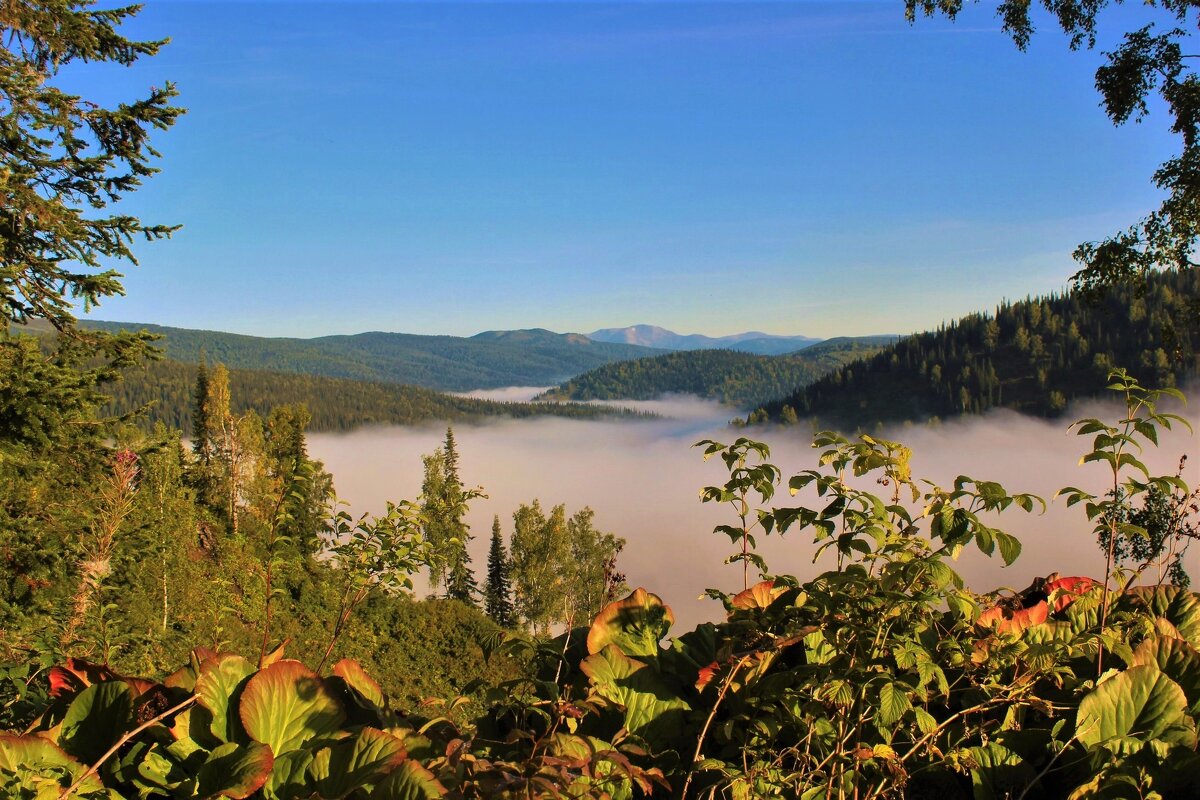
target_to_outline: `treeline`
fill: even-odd
[[[501,540],[496,564],[509,586],[476,585],[465,547],[471,536],[461,520],[476,492],[463,489],[451,432],[444,447],[426,458],[426,482],[422,498],[390,506],[385,515],[355,518],[336,510],[333,478],[307,452],[308,409],[302,404],[278,403],[260,413],[237,398],[238,384],[221,364],[197,371],[187,398],[189,440],[159,422],[150,432],[105,411],[107,384],[118,370],[70,338],[48,353],[43,339],[0,336],[0,581],[0,661],[56,662],[73,655],[129,672],[160,671],[182,662],[197,645],[257,654],[289,641],[289,652],[313,663],[345,656],[370,666],[393,696],[415,702],[430,696],[457,696],[476,678],[499,682],[519,674],[520,664],[483,658],[483,647],[505,627],[539,629],[594,613],[622,584],[611,579],[623,540],[596,530],[587,508],[568,518],[560,507],[546,520],[519,507],[510,546]],[[413,577],[425,572],[442,591],[421,602],[412,597]],[[497,622],[484,612],[488,593],[497,594],[511,611]],[[545,540],[559,544],[536,564],[522,556]]]
[[[1070,293],[1001,304],[993,314],[973,314],[933,331],[907,337],[873,356],[841,367],[809,385],[757,409],[747,421],[795,422],[798,417],[815,417],[825,423],[864,428],[884,422],[975,414],[999,407],[1039,416],[1057,416],[1075,399],[1098,395],[1111,368],[1121,366],[1149,386],[1178,386],[1197,374],[1200,318],[1195,305],[1200,294],[1200,271],[1151,273],[1143,285],[1112,289],[1096,299]]]
[[[881,345],[874,340],[835,339],[786,355],[768,356],[723,349],[685,351],[605,365],[573,378],[545,395],[550,398],[585,401],[590,400],[651,399],[667,394],[688,394],[715,400],[727,405],[744,408],[768,401],[809,383],[842,365],[878,351]]]
[[[412,425],[433,420],[466,421],[499,416],[517,418],[549,415],[572,418],[591,419],[608,416],[639,416],[634,412],[576,404],[495,402],[446,394],[414,386],[260,370],[229,369],[228,375],[234,412],[241,413],[252,410],[264,416],[277,404],[305,404],[310,416],[309,431],[343,431],[370,425]],[[117,416],[146,408],[141,423],[149,428],[158,423],[186,431],[191,423],[192,390],[201,366],[163,359],[125,370],[120,381],[105,385],[104,391],[112,400],[105,410]]]

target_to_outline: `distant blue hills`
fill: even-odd
[[[621,328],[605,328],[587,334],[588,338],[600,342],[632,345],[677,351],[716,349],[725,349],[762,355],[778,355],[796,352],[827,340],[799,335],[774,335],[756,331],[751,331],[719,337],[711,337],[700,334],[679,334],[664,328],[647,324],[639,324]],[[889,344],[898,337],[894,335],[853,337],[854,341],[862,344],[881,345]]]

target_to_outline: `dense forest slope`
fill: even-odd
[[[655,354],[656,350],[632,345],[595,342],[579,334],[559,334],[540,329],[517,331],[488,331],[469,338],[374,332],[307,339],[271,338],[134,323],[87,321],[83,326],[106,330],[144,330],[163,336],[160,345],[169,359],[198,364],[202,354],[211,362],[220,362],[232,369],[260,369],[359,380],[409,384],[442,391],[459,391],[517,385],[540,386],[555,384],[600,365]]]
[[[253,410],[262,415],[276,405],[303,403],[311,414],[310,431],[347,430],[362,426],[380,424],[404,425],[436,420],[460,421],[498,416],[523,417],[546,415],[583,418],[630,414],[620,410],[562,403],[505,403],[450,395],[414,386],[258,370],[231,369],[229,379],[235,414]],[[113,399],[106,411],[121,415],[151,404],[143,420],[151,426],[158,421],[178,430],[189,431],[198,366],[165,359],[125,371],[121,381],[104,386],[104,393]]]
[[[602,366],[576,377],[547,393],[547,397],[568,400],[591,400],[650,399],[666,394],[691,394],[739,407],[750,407],[810,382],[846,363],[876,352],[891,337],[867,337],[863,339],[832,339],[790,355],[768,356],[723,349],[710,349],[685,351]]]
[[[1003,407],[1034,415],[1053,416],[1063,411],[1071,400],[1101,393],[1110,367],[1124,367],[1149,386],[1178,386],[1197,374],[1197,347],[1200,337],[1195,306],[1200,293],[1200,270],[1153,274],[1141,295],[1130,288],[1114,290],[1091,304],[1075,293],[1002,304],[993,314],[974,314],[932,331],[907,337],[869,358],[846,365],[787,396],[769,403],[751,415],[751,421],[794,419],[794,413],[841,425],[867,427],[883,422],[953,416]]]

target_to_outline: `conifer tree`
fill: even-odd
[[[432,587],[445,586],[447,596],[473,603],[478,592],[478,585],[471,569],[468,545],[470,540],[469,527],[463,519],[470,499],[479,495],[479,491],[465,491],[458,472],[459,457],[452,428],[448,426],[442,446],[432,454],[424,457],[425,477],[422,489],[422,507],[425,518],[425,536],[434,548],[435,558],[430,568],[430,580]]]
[[[129,214],[106,214],[103,210],[140,186],[143,179],[157,171],[149,161],[158,154],[148,141],[151,130],[169,128],[183,111],[170,103],[177,94],[172,84],[150,89],[145,97],[106,107],[56,86],[60,70],[76,62],[110,62],[129,66],[144,56],[154,56],[167,41],[135,41],[121,36],[117,29],[141,9],[137,5],[97,11],[90,0],[16,0],[0,3],[3,66],[0,77],[3,112],[0,116],[0,189],[5,199],[0,215],[0,338],[8,338],[10,325],[41,317],[60,331],[72,329],[72,337],[90,342],[97,354],[130,364],[144,352],[151,336],[74,330],[73,305],[80,301],[85,308],[124,291],[113,262],[137,263],[130,245],[134,237],[152,239],[170,236],[173,226],[147,225]]]
[[[479,591],[473,571],[470,567],[470,557],[465,547],[459,547],[450,566],[446,589],[447,597],[472,605],[476,605]]]
[[[209,417],[209,382],[207,365],[203,356],[198,367],[196,382],[193,393],[192,426],[192,449],[202,466],[208,467],[211,463],[212,445],[210,431],[211,423]]]
[[[487,568],[487,576],[484,596],[485,610],[489,617],[499,625],[506,628],[513,626],[514,622],[512,591],[510,577],[510,564],[502,536],[499,516],[495,515],[493,523]]]

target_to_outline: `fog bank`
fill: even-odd
[[[721,563],[734,550],[725,536],[711,533],[714,525],[735,522],[731,511],[698,502],[700,487],[724,482],[725,470],[719,458],[705,463],[693,444],[704,437],[729,442],[743,433],[726,427],[732,413],[727,407],[690,397],[623,405],[663,414],[663,419],[599,421],[546,418],[498,421],[455,427],[463,484],[483,487],[489,498],[474,501],[467,519],[475,538],[470,547],[476,574],[482,585],[492,518],[498,513],[507,538],[516,506],[539,498],[544,508],[565,502],[569,513],[586,505],[595,509],[597,527],[626,538],[628,544],[618,564],[632,586],[642,586],[661,595],[674,609],[681,630],[720,614],[719,604],[699,597],[705,588],[741,589],[741,568]],[[972,588],[982,591],[1000,586],[1025,587],[1033,577],[1053,572],[1102,575],[1103,559],[1080,508],[1050,501],[1056,490],[1071,484],[1102,494],[1106,486],[1103,466],[1077,464],[1092,440],[1069,433],[1066,421],[1044,421],[1002,411],[934,427],[902,426],[883,431],[883,437],[901,440],[913,449],[913,474],[949,486],[959,474],[1000,482],[1010,491],[1043,495],[1050,507],[1044,515],[1006,512],[996,525],[1022,539],[1023,556],[1007,569],[1000,560],[965,554],[957,567]],[[385,500],[415,499],[422,483],[421,455],[439,447],[446,426],[369,428],[346,434],[311,434],[309,450],[334,476],[337,492],[356,511],[382,512]],[[828,562],[813,566],[811,533],[798,531],[759,542],[772,571],[808,577],[827,567]],[[773,460],[787,476],[816,465],[807,426],[750,430],[749,435],[770,443]],[[1161,436],[1162,445],[1142,455],[1153,474],[1174,473],[1181,454],[1192,455],[1186,479],[1194,485],[1200,476],[1200,439],[1179,429]],[[1124,411],[1115,404],[1091,403],[1073,410],[1068,420],[1090,415],[1113,421]],[[1185,563],[1193,577],[1200,580],[1200,547],[1189,553]],[[488,394],[512,400],[517,388]],[[780,505],[790,502],[785,489],[776,499]],[[1195,428],[1198,417],[1193,410],[1185,413]]]

